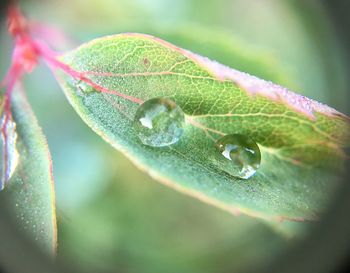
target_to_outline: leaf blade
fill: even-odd
[[[140,34],[123,34],[99,39],[84,45],[63,57],[64,62],[87,77],[94,87],[103,92],[91,92],[84,94],[67,77],[60,81],[67,96],[77,111],[90,126],[115,147],[121,150],[155,177],[180,190],[235,213],[239,211],[251,215],[268,219],[314,219],[328,190],[327,180],[335,180],[337,175],[319,168],[311,170],[301,164],[311,164],[317,158],[317,163],[323,166],[343,156],[342,147],[348,145],[349,130],[347,117],[326,106],[282,89],[275,92],[276,87],[253,77],[234,71],[154,37]],[[156,149],[140,145],[132,129],[132,117],[140,102],[158,96],[165,96],[174,100],[184,111],[187,117],[188,124],[185,129],[184,140],[173,146],[165,149]],[[210,154],[215,152],[210,134],[215,138],[230,133],[241,133],[252,137],[262,146],[263,158],[262,166],[257,176],[247,182],[238,180],[217,169],[210,161]],[[303,193],[310,190],[317,198],[310,199]],[[278,179],[285,179],[289,182],[284,186],[276,183]],[[281,196],[281,192],[286,192],[291,196]],[[321,173],[323,178],[322,183],[318,178]],[[304,151],[300,159],[299,151]],[[176,162],[176,167],[172,166],[172,162]],[[282,166],[282,172],[277,169]],[[298,197],[301,193],[303,198]]]
[[[37,245],[50,254],[55,254],[57,246],[57,234],[55,204],[54,185],[51,157],[45,137],[42,132],[24,94],[21,89],[17,89],[12,96],[12,113],[13,119],[16,124],[17,140],[16,146],[19,154],[19,163],[2,194],[2,198],[6,198],[6,205],[13,217],[19,228],[37,243]]]

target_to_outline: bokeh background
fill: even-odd
[[[58,216],[58,260],[71,265],[94,272],[105,270],[116,272],[155,273],[171,272],[212,273],[251,271],[276,259],[286,250],[304,239],[303,226],[291,224],[273,225],[245,216],[236,217],[161,185],[140,171],[127,159],[94,134],[80,119],[69,104],[51,74],[43,65],[25,79],[25,86],[30,101],[47,138],[53,159]],[[347,63],[344,58],[345,49],[325,8],[319,1],[241,0],[89,0],[52,0],[48,1],[22,1],[23,8],[27,16],[61,31],[52,42],[57,50],[66,51],[97,37],[124,32],[138,32],[152,34],[185,48],[266,79],[276,81],[302,94],[328,104],[349,115],[347,107],[348,94]],[[11,42],[2,24],[0,76],[4,74],[9,63]],[[242,59],[233,59],[232,51],[241,53]]]

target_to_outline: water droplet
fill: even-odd
[[[18,164],[19,159],[19,155],[16,147],[17,137],[16,128],[16,124],[11,117],[6,117],[5,113],[2,113],[0,123],[0,183],[0,191],[4,189],[5,185],[11,178]]]
[[[165,98],[154,98],[145,102],[138,108],[134,118],[134,128],[143,144],[155,147],[161,147],[170,145],[176,143],[181,137],[183,133],[184,114],[181,108],[175,104],[175,102]]]
[[[248,179],[255,174],[260,165],[261,159],[261,155],[260,150],[257,144],[249,137],[244,135],[236,134],[231,134],[223,137],[216,142],[216,146],[220,153],[218,162],[221,168],[230,174],[236,177],[244,179]]]
[[[75,85],[78,95],[82,96],[86,94],[93,93],[91,92],[96,92],[96,89],[87,83],[81,80],[74,80],[73,83]]]

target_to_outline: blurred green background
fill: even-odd
[[[138,170],[121,154],[105,143],[84,124],[70,106],[50,72],[41,65],[33,74],[25,78],[25,86],[31,103],[48,140],[53,158],[59,233],[58,260],[95,272],[102,269],[117,272],[209,272],[238,272],[242,270],[252,270],[275,259],[302,237],[301,233],[291,231],[290,227],[286,230],[283,224],[277,224],[273,227],[259,220],[243,216],[236,217],[165,187]],[[102,0],[87,1],[81,0],[22,1],[23,9],[29,17],[62,30],[68,36],[52,41],[56,49],[64,51],[97,37],[124,32],[140,32],[156,35],[177,45],[217,60],[230,66],[282,84],[300,93],[330,105],[343,112],[347,112],[346,104],[347,68],[342,61],[342,49],[336,38],[326,11],[317,1],[243,0],[130,0],[126,1]],[[3,26],[0,71],[3,76],[9,63],[11,43]]]

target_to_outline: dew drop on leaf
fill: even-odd
[[[94,92],[96,92],[96,89],[87,83],[81,80],[77,81],[74,81],[75,86],[78,93],[78,94],[82,95],[87,94]]]
[[[6,118],[5,114],[1,114],[0,127],[1,128],[0,135],[0,190],[3,190],[6,184],[12,176],[18,164],[19,156],[16,146],[17,137],[16,128],[16,123],[10,118]]]
[[[231,134],[225,136],[221,138],[216,142],[216,146],[220,153],[218,157],[218,162],[220,166],[223,170],[236,177],[244,179],[248,179],[255,174],[260,165],[261,159],[261,155],[260,150],[256,142],[249,137],[244,135],[238,134]]]
[[[168,146],[177,142],[181,137],[183,133],[183,127],[185,119],[182,109],[174,102],[166,98],[153,98],[140,105],[136,112],[134,119],[134,128],[138,136],[142,143],[149,146],[158,147]]]

